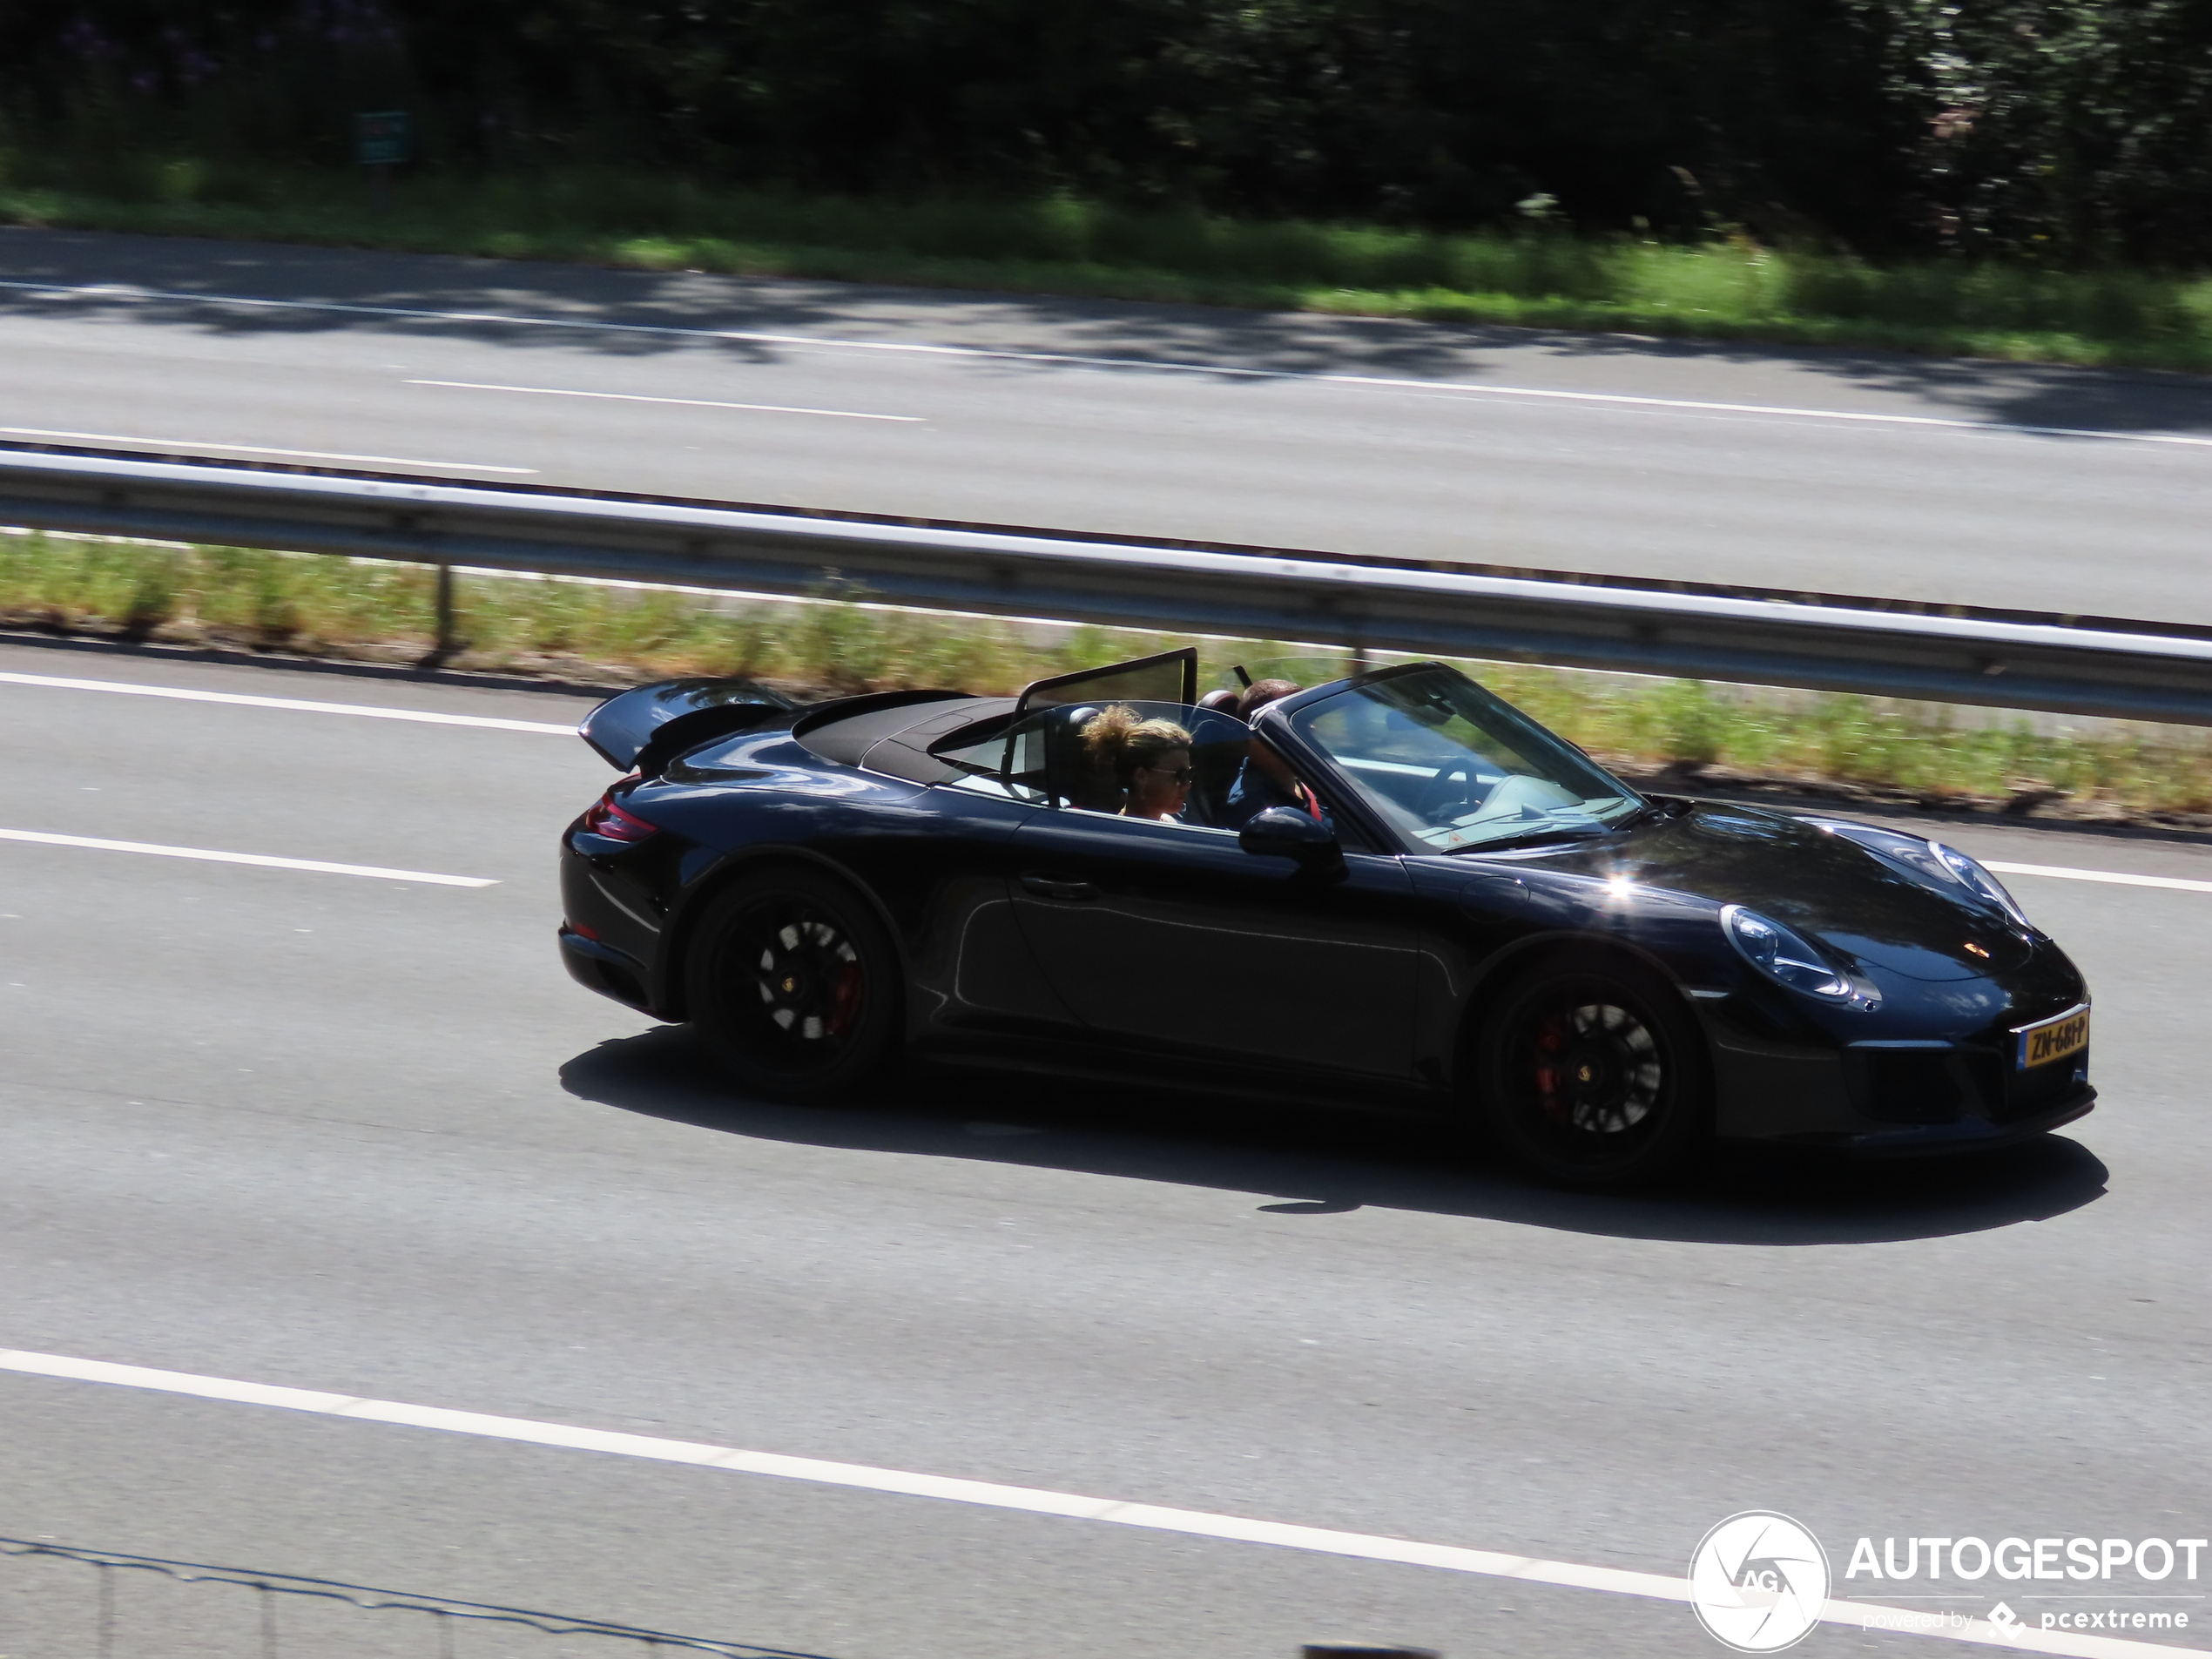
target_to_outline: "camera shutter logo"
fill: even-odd
[[[1777,1652],[1801,1640],[1819,1621],[1829,1595],[1831,1575],[1827,1556],[1809,1530],[1784,1514],[1750,1510],[1727,1518],[1707,1533],[1693,1554],[1689,1577],[1689,1601],[1700,1622],[1716,1640],[1737,1651],[1760,1654]]]

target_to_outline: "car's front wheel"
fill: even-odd
[[[806,868],[780,867],[739,878],[712,900],[692,934],[687,965],[689,1008],[693,1027],[738,1084],[750,1094],[791,1101],[822,1101],[851,1092],[880,1076],[896,1050],[904,990],[895,947],[867,900],[843,880]]]
[[[1523,1163],[1553,1181],[1596,1190],[1649,1184],[1674,1171],[1704,1137],[1711,1116],[1710,1068],[1701,1035],[1676,992],[1656,976],[1627,964],[1553,961],[1501,995],[1482,1022],[1477,1045],[1481,1114],[1495,1139]]]

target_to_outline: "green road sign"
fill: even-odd
[[[358,113],[354,118],[356,160],[363,165],[392,165],[408,160],[410,133],[408,113],[404,111]]]

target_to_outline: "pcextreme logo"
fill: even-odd
[[[1694,1552],[1689,1573],[1689,1602],[1701,1623],[1717,1641],[1739,1652],[1758,1654],[1777,1652],[1799,1642],[1819,1621],[1829,1595],[1831,1575],[1826,1554],[1809,1530],[1787,1516],[1767,1511],[1745,1511],[1725,1519],[1709,1532]]]

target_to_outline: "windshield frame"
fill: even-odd
[[[1318,765],[1337,801],[1356,806],[1356,818],[1369,826],[1379,845],[1393,846],[1404,855],[1452,858],[1514,852],[1532,845],[1553,845],[1610,834],[1650,804],[1651,798],[1615,775],[1581,749],[1450,664],[1430,660],[1393,665],[1309,688],[1263,709],[1253,723],[1256,729],[1285,752]],[[1398,812],[1389,811],[1340,759],[1306,731],[1305,718],[1319,705],[1400,678],[1439,672],[1479,694],[1520,736],[1531,740],[1538,752],[1530,760],[1555,757],[1569,770],[1594,772],[1624,805],[1590,833],[1571,833],[1563,827],[1531,823],[1524,834],[1447,847],[1426,842],[1400,822]]]

